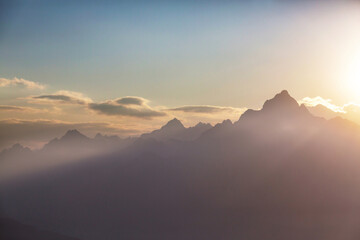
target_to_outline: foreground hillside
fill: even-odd
[[[18,222],[11,219],[5,218],[0,218],[0,238],[6,240],[25,240],[23,239],[32,240],[77,240],[74,238],[72,238],[57,234],[47,231],[40,230],[28,225],[22,224]]]

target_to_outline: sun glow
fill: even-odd
[[[360,98],[360,49],[354,56],[350,63],[348,67],[347,74],[347,78],[348,85],[350,92],[356,96],[358,98]]]

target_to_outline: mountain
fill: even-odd
[[[97,133],[94,138],[94,140],[101,142],[102,141],[113,142],[122,140],[118,137],[119,136],[113,135],[114,136],[103,135],[99,133]]]
[[[199,137],[202,133],[212,128],[211,124],[199,123],[193,127],[185,128],[183,124],[178,119],[174,118],[167,123],[159,129],[155,130],[150,133],[146,133],[141,135],[141,138],[151,138],[162,141],[173,140],[178,140],[187,141],[194,140]]]
[[[31,155],[33,152],[27,147],[22,146],[22,145],[18,143],[16,144],[15,144],[11,147],[3,150],[3,151],[0,152],[0,159],[11,158],[22,157]]]
[[[305,118],[311,118],[313,117],[308,110],[304,105],[299,105],[296,100],[289,95],[288,91],[284,90],[280,93],[275,95],[275,97],[265,102],[261,110],[255,110],[249,109],[243,113],[237,123],[249,121],[259,120],[264,122],[269,120],[277,122],[280,122],[288,120],[301,120]]]
[[[319,105],[307,107],[310,113],[316,116],[322,117],[328,119],[332,119],[339,116],[344,116],[344,113],[340,112],[335,112],[324,106],[325,105],[317,104]]]
[[[177,119],[175,118],[171,120],[159,129],[157,130],[155,130],[150,133],[146,133],[141,135],[142,138],[153,138],[159,140],[167,140],[171,139],[176,138],[185,130],[185,128],[181,122]]]
[[[86,145],[90,142],[90,138],[87,137],[79,132],[79,131],[75,129],[73,130],[68,130],[60,139],[56,138],[52,140],[47,144],[43,147],[43,150],[54,149],[64,148],[82,145]]]
[[[7,215],[21,222],[27,222],[38,228],[51,230],[62,234],[90,240],[105,239],[223,239],[274,240],[283,239],[358,240],[360,236],[360,190],[360,162],[360,126],[340,118],[328,120],[316,117],[309,113],[305,106],[299,106],[288,92],[284,91],[267,101],[260,110],[248,110],[233,124],[229,119],[212,127],[201,124],[196,128],[207,129],[199,137],[192,140],[172,140],[188,130],[176,119],[162,128],[138,139],[120,151],[88,156],[79,162],[73,162],[35,174],[0,183],[1,205]]]
[[[90,139],[84,135],[77,130],[75,129],[67,131],[65,135],[59,140],[63,141],[86,141]]]
[[[289,95],[288,91],[285,90],[275,95],[272,99],[266,100],[261,109],[257,110],[249,109],[240,116],[239,120],[233,123],[229,120],[226,120],[205,132],[199,139],[209,146],[215,147],[220,144],[235,145],[248,139],[247,143],[242,143],[242,147],[251,141],[258,144],[269,144],[275,142],[282,142],[287,141],[296,136],[299,139],[306,139],[315,134],[320,130],[325,120],[314,116],[310,113],[304,105],[299,105],[296,100]],[[241,150],[241,147],[236,148]]]

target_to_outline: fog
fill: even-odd
[[[160,129],[137,138],[123,139],[99,135],[94,138],[89,138],[74,130],[69,131],[61,138],[50,142],[37,152],[17,145],[1,153],[0,158],[1,189],[0,189],[2,217],[54,233],[79,239],[267,239],[298,239],[355,240],[360,238],[360,163],[360,127],[346,120],[339,118],[328,120],[314,116],[303,105],[299,106],[286,90],[264,103],[262,110],[248,110],[233,124],[229,119],[214,126],[199,124],[191,128],[186,128],[176,118]]]

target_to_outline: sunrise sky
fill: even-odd
[[[340,115],[360,124],[360,40],[360,1],[255,1],[245,1],[241,3],[234,1],[183,1],[179,4],[174,1],[151,3],[144,1],[105,1],[99,4],[88,1],[5,1],[0,2],[0,149],[18,141],[32,147],[38,147],[54,136],[61,136],[67,129],[76,128],[92,137],[97,132],[124,136],[135,135],[157,128],[176,116],[188,127],[200,121],[214,124],[228,118],[235,121],[248,108],[260,109],[263,102],[286,88],[294,98],[308,106],[315,113],[328,118]]]

